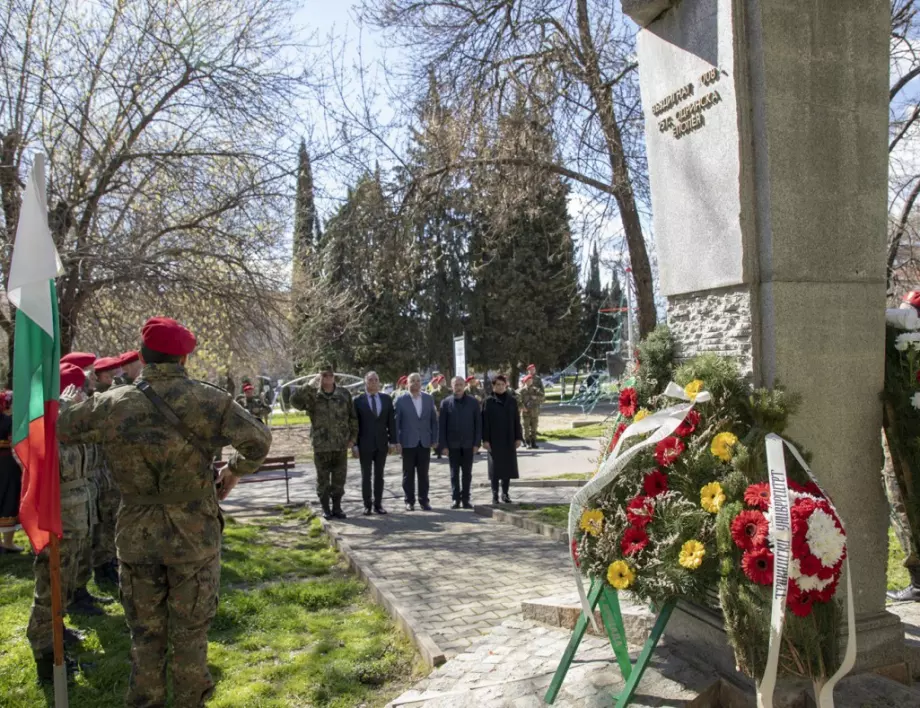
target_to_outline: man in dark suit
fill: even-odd
[[[416,499],[416,474],[418,479],[418,500],[423,510],[430,511],[429,496],[429,470],[431,450],[438,445],[438,423],[437,414],[432,396],[421,391],[421,379],[419,373],[412,373],[408,378],[409,393],[398,398],[396,402],[396,419],[398,434],[398,441],[402,448],[403,468],[403,486],[407,511],[414,511]]]
[[[384,485],[384,470],[387,454],[397,447],[397,432],[394,407],[391,397],[387,394],[379,392],[380,382],[377,374],[372,371],[365,375],[365,392],[354,399],[355,410],[358,420],[358,439],[352,453],[359,458],[362,472],[362,487],[365,515],[370,515],[372,509],[379,514],[387,514],[381,505]],[[371,477],[373,467],[373,497]]]
[[[449,461],[453,503],[451,509],[473,509],[470,499],[470,493],[473,461],[481,444],[482,420],[479,402],[471,395],[466,394],[466,380],[458,376],[452,380],[453,395],[446,398],[441,402],[439,420],[439,446],[442,452],[447,452]]]

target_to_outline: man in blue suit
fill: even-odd
[[[423,510],[430,511],[429,496],[429,468],[431,451],[438,445],[438,420],[433,398],[421,390],[421,376],[417,373],[413,373],[408,377],[409,393],[398,398],[395,404],[398,441],[402,448],[403,470],[403,486],[407,511],[415,511],[416,494],[415,483],[417,474],[418,482],[418,501]]]
[[[384,468],[388,452],[397,448],[397,434],[393,402],[389,395],[379,392],[380,382],[377,373],[370,370],[365,377],[365,393],[354,398],[354,405],[358,423],[358,439],[352,453],[359,458],[362,472],[362,488],[364,507],[364,515],[370,515],[372,507],[377,514],[387,514],[382,505],[382,498],[384,487]]]

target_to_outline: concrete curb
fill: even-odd
[[[582,480],[530,479],[518,479],[514,481],[514,487],[541,488],[570,487],[581,487],[587,484],[588,480]],[[478,484],[478,488],[490,488],[491,484],[487,482]]]
[[[504,510],[488,506],[474,505],[474,514],[489,518],[501,523],[506,523],[560,542],[568,543],[568,535],[566,531],[557,527]]]
[[[367,584],[372,596],[377,603],[384,607],[402,631],[417,648],[426,664],[432,669],[445,663],[446,657],[443,651],[429,635],[417,626],[406,610],[401,607],[393,594],[382,587],[381,581],[366,567],[359,562],[345,539],[338,533],[332,524],[319,517],[325,532],[334,546],[341,552],[346,559],[350,568]]]

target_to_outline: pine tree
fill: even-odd
[[[318,221],[315,205],[314,186],[310,161],[304,140],[302,139],[299,147],[294,221],[292,279],[292,302],[295,350],[293,354],[294,372],[300,374],[306,370],[308,362],[304,361],[301,353],[302,343],[310,330],[311,324],[308,320],[316,314],[304,309],[311,299],[306,295],[309,288],[316,285],[319,274],[316,270],[317,245],[314,236],[314,226]]]

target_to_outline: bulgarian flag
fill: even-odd
[[[57,299],[54,279],[63,269],[49,229],[45,185],[44,156],[39,153],[35,159],[23,199],[12,257],[8,287],[8,299],[16,308],[14,359],[13,366],[13,418],[12,445],[22,465],[23,477],[19,519],[32,544],[34,552],[38,553],[49,543],[51,534],[62,536],[59,465],[56,431],[59,393],[60,338]]]

